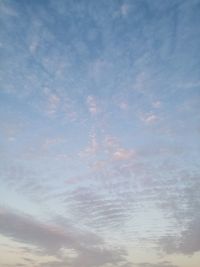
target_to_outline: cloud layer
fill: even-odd
[[[200,37],[199,18],[200,5],[198,0],[184,1],[167,1],[163,2],[146,0],[142,1],[70,1],[4,1],[0,3],[0,21],[2,26],[0,32],[0,48],[3,62],[0,67],[1,88],[0,95],[0,242],[0,266],[71,267],[199,267],[197,263],[200,255],[199,231],[200,219],[200,179],[200,142],[199,105],[200,101],[199,58]]]

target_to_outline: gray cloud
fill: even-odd
[[[198,251],[200,251],[200,218],[199,213],[198,215],[194,215],[194,217],[184,231],[182,231],[180,236],[168,236],[161,238],[160,243],[161,246],[164,251],[170,254],[175,253],[192,254]]]
[[[178,178],[175,184],[171,186],[170,190],[167,194],[163,194],[162,200],[160,202],[162,209],[166,211],[170,217],[176,221],[175,225],[178,230],[172,234],[169,234],[159,239],[159,246],[167,253],[182,253],[187,255],[192,254],[200,250],[200,215],[199,211],[200,207],[200,202],[199,191],[200,187],[199,176],[191,174],[187,172],[185,173],[179,174]]]
[[[164,262],[154,263],[141,263],[136,266],[138,267],[177,267],[177,265],[175,265],[167,261],[162,261]]]
[[[116,264],[125,261],[126,252],[123,250],[108,247],[101,238],[94,234],[86,231],[82,232],[79,230],[68,224],[68,227],[64,228],[54,224],[44,223],[35,220],[33,217],[18,213],[6,208],[0,208],[0,233],[14,240],[30,245],[34,245],[47,254],[56,256],[58,258],[58,262],[51,262],[47,264],[43,264],[38,266],[65,266],[67,261],[70,266],[77,267],[84,262],[85,266],[89,267],[92,266],[100,266],[107,263]],[[64,257],[61,252],[61,248],[73,249],[78,255],[73,259]]]
[[[38,246],[43,249],[48,250],[46,251],[52,253],[56,253],[63,246],[79,248],[77,237],[73,236],[70,232],[66,233],[63,229],[36,221],[33,217],[22,214],[19,214],[10,210],[4,208],[0,210],[0,228],[1,234],[8,236],[15,240],[23,242],[32,244]]]
[[[100,249],[94,248],[92,249],[83,250],[82,252],[72,265],[74,267],[78,267],[82,265],[84,262],[84,266],[90,267],[95,266],[101,266],[107,263],[113,264],[114,265],[124,261],[124,257],[123,256],[127,254],[123,251],[118,249],[116,250],[109,250],[102,248]]]

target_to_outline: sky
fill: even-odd
[[[1,52],[0,75],[0,267],[199,267],[200,257],[200,58],[200,0],[194,0],[69,0],[0,0],[0,48]]]

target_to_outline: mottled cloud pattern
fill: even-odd
[[[117,267],[199,267],[200,253],[200,120],[199,114],[200,98],[200,63],[199,59],[200,35],[200,0],[152,1],[148,0],[96,1],[67,1],[61,0],[33,1],[1,0],[0,5],[0,45],[1,53],[0,76],[0,231],[0,266],[7,267]]]

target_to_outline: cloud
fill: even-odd
[[[88,249],[84,250],[74,262],[72,265],[73,267],[77,267],[82,266],[80,265],[84,263],[84,266],[90,267],[97,266],[97,267],[102,266],[105,264],[117,265],[119,263],[124,261],[124,255],[126,255],[126,253],[122,250],[118,249],[114,250],[100,249],[93,248],[95,249]]]
[[[152,105],[154,108],[159,109],[162,105],[161,101],[158,100],[154,102],[153,101]]]
[[[1,123],[0,128],[2,133],[5,138],[6,139],[11,142],[16,140],[17,139],[24,128],[24,124],[21,119],[20,120],[12,121],[13,122],[7,121],[5,121]]]
[[[98,141],[97,143],[96,135],[94,134],[92,134],[90,138],[91,138],[90,143],[90,145],[86,148],[85,153],[86,151],[86,154],[92,155],[97,153],[99,146]]]
[[[119,225],[126,221],[129,214],[129,209],[124,204],[123,199],[119,200],[114,196],[112,197],[110,196],[111,188],[106,188],[102,191],[97,185],[95,188],[87,187],[80,187],[68,194],[65,199],[65,203],[71,202],[71,207],[73,207],[73,212],[79,222],[81,220],[84,224],[88,226],[95,231],[101,230],[112,229],[113,224]]]
[[[142,71],[138,73],[135,79],[135,81],[133,85],[133,90],[136,90],[143,93],[146,93],[147,88],[147,84],[149,83],[150,76],[149,78],[149,73],[144,71]]]
[[[125,111],[129,109],[129,104],[127,102],[123,101],[119,103],[119,107],[120,109]]]
[[[55,226],[42,223],[37,221],[32,217],[24,214],[20,214],[9,209],[1,208],[0,213],[0,233],[10,237],[15,240],[34,245],[38,246],[42,249],[46,250],[48,252],[52,253],[56,253],[61,247],[65,246],[74,247],[79,247],[78,242],[70,233],[66,233],[63,229]]]
[[[46,138],[43,143],[42,148],[47,151],[48,150],[52,147],[55,147],[60,145],[66,142],[66,140],[64,138],[60,137],[55,137],[53,138]]]
[[[200,87],[200,81],[198,80],[196,81],[186,81],[185,83],[181,83],[177,85],[179,88],[191,89]]]
[[[122,146],[117,138],[113,136],[105,136],[104,140],[103,141],[103,148],[110,158],[115,161],[124,161],[129,162],[130,160],[134,160],[135,155],[136,157],[136,152],[132,149],[127,149]]]
[[[72,267],[79,267],[83,265],[87,267],[91,267],[95,266],[96,267],[107,265],[112,266],[121,266],[121,264],[119,264],[127,261],[123,257],[127,254],[122,250],[118,249],[114,250],[108,250],[103,248],[99,249],[98,248],[95,248],[91,249],[85,249],[80,253],[78,257],[73,260],[70,260],[66,258],[61,261],[51,261],[44,263],[38,265],[37,267],[65,267],[66,265]]]
[[[73,97],[69,97],[68,93],[62,89],[58,88],[59,89],[52,89],[51,86],[49,87],[42,88],[42,92],[43,92],[42,96],[38,102],[39,103],[33,102],[32,106],[33,105],[34,109],[47,116],[50,118],[55,118],[59,120],[62,124],[66,124],[66,122],[74,122],[78,119],[80,119],[79,108],[77,104],[75,99]]]
[[[99,58],[98,58],[91,62],[90,62],[89,66],[88,71],[89,78],[93,80],[96,84],[102,83],[102,82],[110,71],[112,67],[112,63],[103,59]]]
[[[116,137],[112,136],[105,136],[104,141],[104,146],[106,151],[109,152],[114,150],[118,148],[119,146],[119,141]]]
[[[96,115],[100,110],[97,104],[96,100],[94,96],[88,96],[86,101],[88,109],[91,115]]]
[[[86,158],[90,157],[90,158],[96,155],[97,155],[97,154],[100,150],[100,145],[98,141],[95,133],[91,133],[89,136],[89,143],[83,150],[78,153],[78,155],[82,158]]]
[[[51,93],[48,93],[47,108],[47,114],[50,116],[52,116],[56,114],[60,105],[61,100],[59,96],[55,94]]]
[[[171,263],[167,261],[162,261],[164,262],[154,263],[140,263],[136,266],[139,267],[178,267],[178,266]]]
[[[5,1],[1,1],[0,6],[0,12],[4,15],[14,17],[18,17],[18,13],[16,9],[14,8],[15,7],[5,3]]]
[[[134,151],[125,149],[123,148],[116,150],[113,154],[113,160],[119,161],[124,160],[130,160],[132,157],[133,159],[134,153],[135,155]]]
[[[36,265],[34,266],[39,267],[65,267],[67,263],[69,267],[71,264],[71,262],[67,259],[63,259],[65,260],[57,261],[50,261]]]
[[[163,181],[162,192],[161,190],[160,195],[162,194],[162,199],[160,199],[159,204],[162,210],[167,214],[169,219],[173,221],[171,232],[160,237],[157,242],[159,248],[163,251],[168,254],[178,254],[191,255],[195,253],[200,251],[200,227],[199,229],[200,221],[200,213],[199,215],[200,202],[199,191],[200,187],[199,180],[199,176],[193,174],[188,171],[184,173],[177,170],[171,171],[171,175],[171,176],[175,178],[168,179],[165,183],[170,189],[167,194],[162,193],[165,188]],[[172,173],[175,172],[175,177]]]
[[[196,252],[200,251],[200,229],[199,224],[200,226],[200,218],[199,214],[195,215],[194,214],[194,219],[190,222],[188,226],[186,226],[186,229],[181,232],[180,236],[166,236],[162,238],[161,238],[159,243],[164,251],[167,253],[171,254],[176,253],[182,253],[186,255],[190,255],[195,253]]]
[[[82,1],[21,1],[0,1],[2,22],[1,41],[3,60],[1,75],[2,88],[1,95],[0,122],[10,120],[15,121],[20,118],[26,126],[5,128],[1,145],[1,201],[43,218],[52,218],[42,222],[33,217],[4,208],[1,216],[0,231],[14,240],[37,246],[40,250],[56,255],[57,259],[44,265],[49,266],[81,266],[85,262],[89,266],[123,266],[121,260],[124,253],[108,243],[132,246],[132,242],[143,242],[142,235],[147,241],[142,244],[144,251],[150,243],[154,248],[157,244],[166,254],[173,253],[191,254],[199,251],[199,182],[188,173],[197,173],[199,179],[199,136],[193,130],[198,124],[198,99],[199,75],[198,70],[199,32],[198,17],[199,1],[164,1],[160,3],[152,1],[89,1],[87,5]],[[76,255],[72,260],[63,254],[63,248],[74,250]],[[144,266],[169,266],[174,264],[163,262],[150,264],[146,258]],[[70,218],[55,219],[57,212]],[[174,152],[172,146],[177,146],[181,152]],[[56,136],[64,136],[64,140]]]
[[[143,114],[141,115],[141,119],[145,124],[150,125],[151,125],[158,121],[159,117],[155,114],[151,113],[145,113],[147,114]]]
[[[129,5],[125,3],[123,5],[122,4],[120,8],[121,14],[121,15],[125,17],[125,15],[126,17],[129,11]]]
[[[69,266],[76,267],[80,266],[80,264],[84,262],[85,266],[89,267],[92,266],[100,266],[107,263],[114,264],[123,261],[126,254],[124,250],[114,249],[108,247],[100,237],[93,233],[87,231],[83,232],[69,224],[66,220],[61,217],[56,218],[57,224],[39,222],[32,217],[24,214],[13,211],[7,208],[1,207],[0,210],[0,233],[14,240],[30,245],[34,245],[42,251],[50,255],[55,255],[59,262],[51,262],[42,264],[38,266],[63,266],[68,261]],[[62,249],[72,249],[76,252],[75,256],[66,258],[62,254]],[[66,227],[62,228],[63,222]]]

